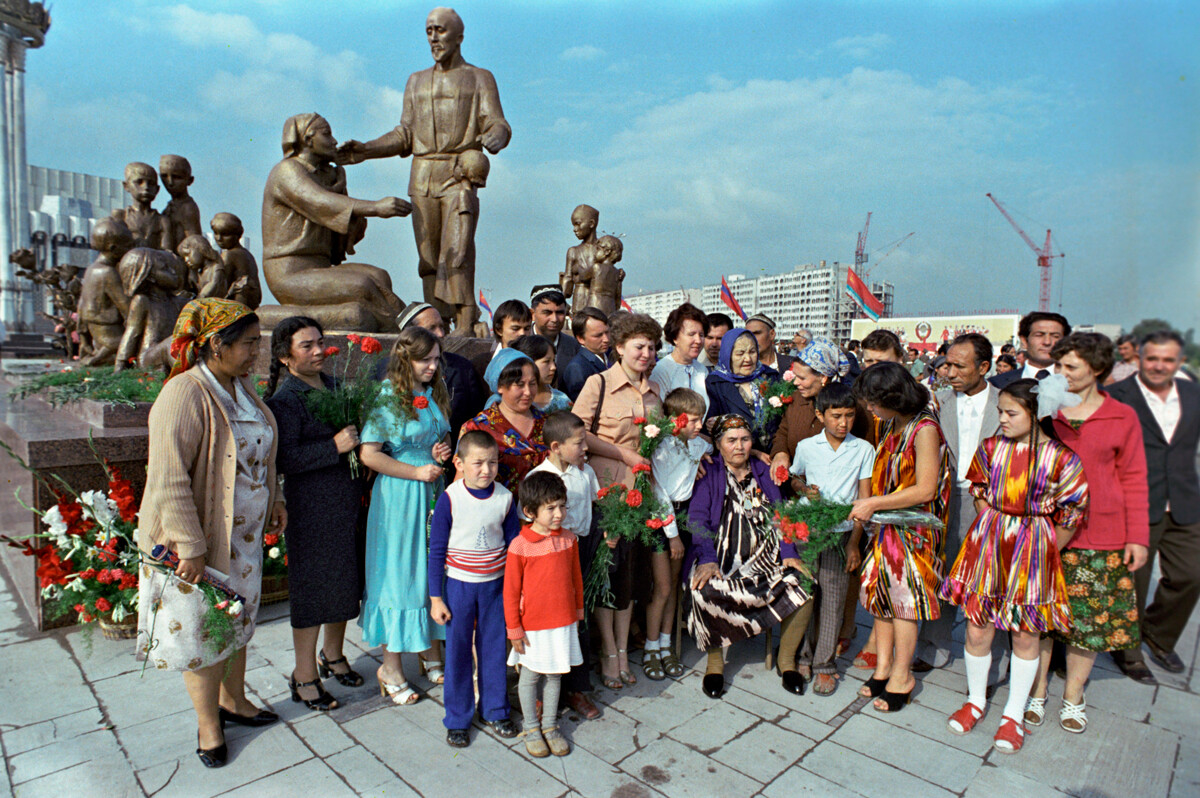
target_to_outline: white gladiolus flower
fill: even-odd
[[[55,505],[46,511],[41,518],[48,528],[49,534],[57,539],[65,535],[67,531],[67,525],[57,505]]]
[[[228,611],[230,615],[236,617],[241,614],[243,610],[243,606],[242,602],[238,601],[234,601],[230,606]]]
[[[782,407],[782,399],[778,396],[771,396],[768,400],[769,404],[773,407],[777,408]]]
[[[660,434],[660,430],[658,426],[654,425],[647,425],[644,429],[645,435],[649,438],[655,438]]]
[[[279,558],[281,554],[279,547],[272,547],[268,552],[268,556],[273,559]]]

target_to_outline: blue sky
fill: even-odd
[[[1146,316],[1164,317],[1182,328],[1200,326],[1200,74],[1194,36],[1200,28],[1200,5],[1182,2],[838,2],[586,3],[538,1],[457,3],[466,26],[463,56],[495,73],[514,141],[492,161],[492,174],[482,194],[476,278],[492,304],[555,278],[573,240],[568,215],[582,201],[600,208],[602,229],[625,235],[626,293],[716,282],[721,274],[775,272],[822,259],[852,262],[856,233],[872,210],[869,252],[916,232],[871,273],[896,284],[896,313],[1036,307],[1036,257],[984,196],[994,192],[1037,242],[1050,227],[1066,265],[1055,269],[1054,300],[1073,322],[1132,324]],[[28,55],[28,159],[38,165],[119,177],[124,163],[176,152],[190,157],[197,179],[193,192],[206,220],[222,209],[242,216],[258,252],[262,184],[278,158],[281,122],[292,113],[314,110],[328,117],[338,139],[375,137],[397,123],[406,76],[431,64],[422,26],[431,3],[383,2],[91,2],[59,0],[45,48]],[[417,297],[416,258],[409,220],[372,220],[358,258],[388,268],[403,299]],[[405,192],[409,164],[392,158],[350,168],[349,193],[366,200]]]

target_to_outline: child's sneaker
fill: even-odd
[[[527,753],[531,756],[537,758],[544,758],[550,756],[550,749],[547,744],[540,729],[527,729],[523,733]]]
[[[559,757],[568,755],[572,749],[557,727],[553,727],[549,729],[543,729],[542,732],[545,742],[552,754]]]

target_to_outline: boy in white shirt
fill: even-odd
[[[840,383],[832,383],[822,388],[815,401],[817,419],[824,425],[824,431],[798,442],[790,472],[805,479],[809,498],[821,497],[831,502],[848,504],[871,495],[871,480],[875,459],[874,447],[849,432],[855,420],[856,403],[850,388]],[[816,596],[819,621],[815,628],[810,627],[797,662],[802,673],[810,667],[813,673],[813,693],[829,696],[836,688],[837,671],[834,659],[848,584],[848,574],[861,566],[860,542],[863,530],[861,523],[846,521],[843,526],[847,537],[843,556],[834,549],[827,550],[820,555],[816,581],[819,589]]]
[[[712,450],[711,444],[699,436],[706,411],[706,399],[693,389],[680,387],[669,392],[663,402],[665,415],[681,430],[676,434],[670,435],[658,445],[651,459],[652,475],[658,497],[673,507],[674,519],[662,528],[665,545],[664,550],[651,553],[653,584],[651,597],[646,609],[647,641],[644,648],[643,668],[647,678],[654,680],[683,675],[684,669],[671,646],[671,633],[675,614],[682,564],[690,543],[690,534],[680,529],[679,520],[685,519],[700,463]]]
[[[577,535],[581,569],[585,580],[598,545],[604,536],[594,529],[596,516],[593,512],[593,505],[600,487],[595,472],[586,461],[587,448],[584,422],[569,411],[559,411],[546,417],[542,431],[543,440],[550,450],[549,456],[529,473],[544,471],[560,477],[566,486],[567,500],[562,527]],[[566,704],[587,719],[599,718],[599,710],[587,695],[591,688],[590,670],[588,666],[590,634],[586,622],[579,625],[580,646],[583,654],[583,664],[573,667],[563,680],[563,691]]]

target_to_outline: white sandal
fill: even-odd
[[[1039,727],[1043,724],[1045,717],[1045,713],[1046,697],[1038,698],[1030,696],[1024,714],[1024,722],[1027,727]]]
[[[379,681],[381,695],[385,697],[389,697],[394,704],[403,706],[414,704],[420,700],[420,696],[410,685],[407,681],[397,685]]]
[[[1073,734],[1081,734],[1086,730],[1088,721],[1086,714],[1086,698],[1082,696],[1079,704],[1072,704],[1064,698],[1060,712],[1060,726],[1063,730]],[[1075,721],[1078,725],[1078,729],[1068,725],[1068,721]]]
[[[418,659],[421,672],[424,675],[434,684],[440,685],[444,684],[444,664],[442,661]]]

